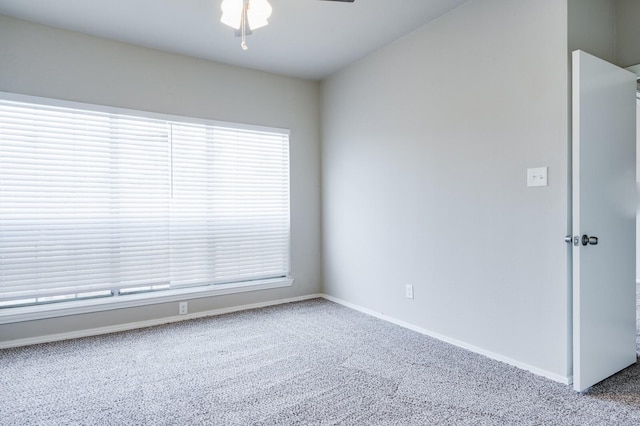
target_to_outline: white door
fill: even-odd
[[[635,106],[636,78],[634,74],[581,51],[575,51],[572,58],[573,68],[573,154],[573,224],[573,368],[574,390],[582,391],[636,362],[635,293],[635,217],[636,213],[635,186]]]

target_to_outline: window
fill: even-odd
[[[117,296],[139,292],[262,280],[289,276],[289,174],[288,131],[150,118],[0,100],[0,307],[9,307],[64,300]]]

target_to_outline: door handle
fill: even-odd
[[[582,234],[581,241],[583,246],[590,245],[597,245],[598,243],[598,237],[593,236],[589,236],[585,234],[583,236]]]
[[[580,242],[580,237],[578,236],[567,235],[566,237],[565,235],[564,241],[568,244],[572,244],[575,246],[579,246]]]

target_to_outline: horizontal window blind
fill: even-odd
[[[289,272],[289,211],[288,134],[209,125],[200,125],[7,101],[0,101],[0,303],[44,301],[71,295],[119,294],[137,290],[216,284],[287,276]]]
[[[172,129],[173,196],[171,218],[171,267],[175,285],[196,285],[209,282],[222,283],[279,277],[289,274],[289,199],[288,136],[283,134],[174,123]]]

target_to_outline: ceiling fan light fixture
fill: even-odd
[[[246,12],[246,17],[249,30],[254,30],[268,25],[268,19],[271,15],[272,11],[272,7],[267,0],[223,0],[221,5],[222,13],[221,22],[237,30],[241,29],[243,16]]]
[[[221,5],[222,15],[220,21],[225,24],[237,30],[241,28],[241,23],[244,7],[244,0],[223,0]]]
[[[251,30],[254,30],[268,25],[268,19],[272,13],[272,8],[267,0],[249,0],[248,2],[247,13],[248,23]]]

